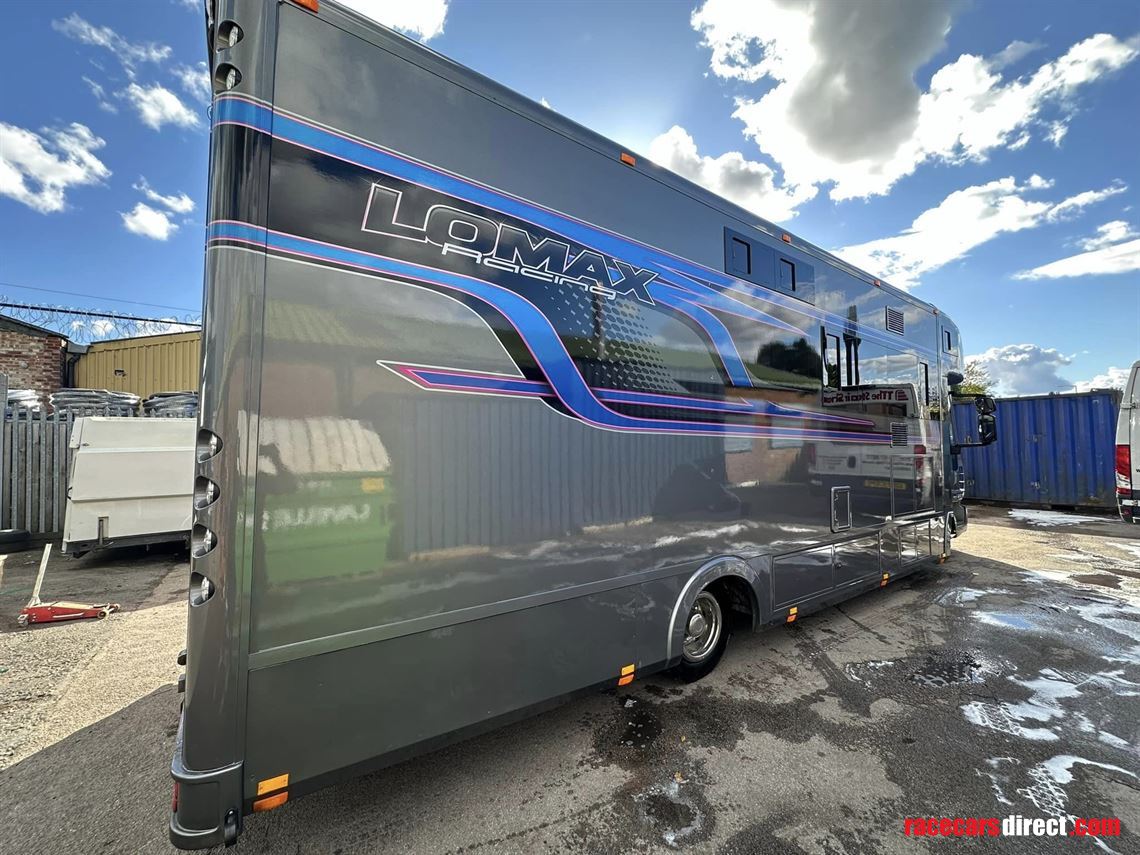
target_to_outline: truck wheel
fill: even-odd
[[[681,662],[672,670],[676,676],[686,682],[695,682],[713,671],[723,654],[730,634],[726,622],[727,606],[712,590],[704,589],[697,597],[686,619]]]

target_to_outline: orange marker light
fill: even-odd
[[[797,619],[798,613],[798,607],[791,607],[785,622],[792,623]]]
[[[319,0],[292,0],[293,3],[314,12],[318,12],[319,8]]]
[[[635,664],[629,664],[621,668],[618,684],[620,686],[627,685],[633,681],[635,677]]]
[[[289,782],[289,774],[285,773],[259,782],[257,788],[257,795],[261,796],[287,787]]]
[[[621,162],[629,166],[636,166],[636,158],[630,154],[623,151],[620,155]]]
[[[271,810],[280,806],[286,803],[288,799],[288,792],[283,792],[278,794],[253,801],[253,812],[261,812]]]
[[[789,244],[793,241],[790,235],[786,233],[781,235],[782,241]]]
[[[881,580],[880,587],[884,587],[888,584],[889,578],[889,573],[884,573]]]

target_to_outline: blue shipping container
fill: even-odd
[[[967,481],[966,498],[1035,505],[1058,505],[1115,509],[1114,447],[1117,416],[1122,394],[1114,390],[1099,390],[1090,392],[998,399],[996,412],[998,441],[988,447],[962,449],[962,463]],[[977,419],[973,402],[953,405],[953,429],[957,441],[976,441]]]

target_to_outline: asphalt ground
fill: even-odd
[[[514,726],[328,789],[246,819],[239,853],[629,852],[798,853],[943,852],[964,848],[1005,852],[1140,852],[1140,529],[1105,518],[1011,516],[1006,509],[977,508],[950,561],[782,628],[735,637],[716,672],[688,686],[662,676],[575,701]],[[183,644],[185,567],[178,555],[124,556],[50,569],[44,595],[123,600],[124,611],[101,622],[16,630],[14,620],[39,555],[6,556],[0,588],[0,767],[0,852],[168,852],[169,772],[177,715],[174,656]],[[1101,839],[1020,837],[946,839],[905,835],[906,817],[1003,818],[1010,816],[1119,818],[1122,836]]]

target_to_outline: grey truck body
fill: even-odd
[[[468,69],[323,0],[317,13],[278,0],[217,0],[208,4],[209,51],[217,92],[213,103],[203,371],[184,704],[173,770],[177,785],[171,840],[187,849],[229,841],[263,796],[289,797],[530,713],[572,693],[674,665],[692,598],[716,577],[730,579],[736,613],[756,629],[874,588],[948,554],[954,499],[947,372],[961,369],[959,331],[934,308]]]

